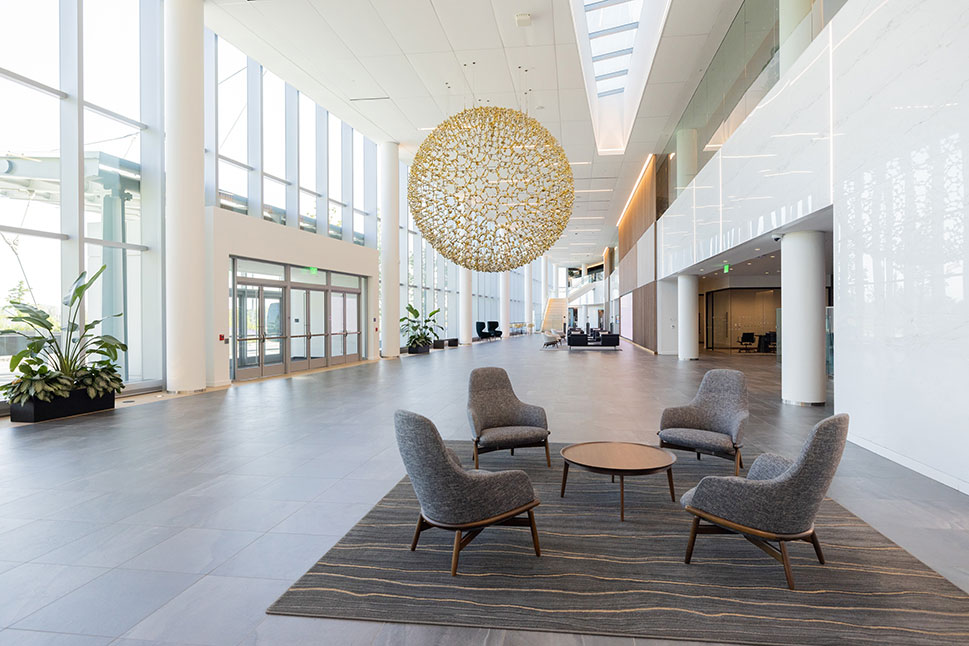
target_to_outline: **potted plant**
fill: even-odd
[[[10,370],[17,375],[13,382],[0,386],[0,390],[11,403],[11,422],[34,422],[113,408],[115,394],[123,389],[123,381],[116,365],[119,351],[127,351],[127,345],[109,334],[96,335],[92,332],[104,319],[93,320],[81,327],[78,322],[84,294],[97,280],[107,267],[103,266],[89,279],[83,271],[62,301],[68,309],[67,326],[60,330],[46,311],[18,300],[11,300],[10,307],[15,313],[9,320],[20,324],[28,330],[3,330],[25,337],[27,347],[11,356]]]
[[[428,353],[434,340],[439,338],[438,330],[443,329],[433,320],[440,309],[435,309],[426,316],[422,318],[418,310],[408,303],[406,307],[408,315],[400,319],[402,333],[407,335],[407,346],[409,354],[415,354]]]

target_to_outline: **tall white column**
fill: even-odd
[[[559,267],[557,263],[552,263],[551,266],[552,277],[551,278],[551,288],[552,292],[551,297],[553,298],[557,298],[561,297],[559,291],[560,287],[559,282]]]
[[[677,337],[678,359],[683,360],[695,360],[699,358],[698,309],[698,279],[696,275],[678,275],[677,280]]]
[[[541,257],[540,274],[540,291],[541,295],[540,300],[540,310],[538,327],[544,327],[544,320],[549,294],[549,283],[548,279],[549,267],[549,262],[546,256]]]
[[[471,345],[473,336],[471,270],[460,266],[458,269],[459,289],[459,343],[463,345]]]
[[[783,352],[782,361],[782,400],[786,403],[802,405],[823,404],[826,399],[825,344],[825,253],[824,232],[800,231],[786,234],[781,243],[782,269],[781,274],[782,324],[781,328]]]
[[[532,263],[530,262],[524,267],[524,297],[526,333],[533,333],[534,323],[533,287],[533,274]]]
[[[697,131],[693,129],[681,129],[676,132],[675,138],[676,158],[675,163],[676,191],[677,196],[686,188],[696,175],[698,168]]]
[[[510,272],[505,271],[500,273],[499,278],[499,328],[503,334],[504,339],[510,337]]]
[[[203,0],[166,0],[164,6],[165,173],[166,177],[165,202],[166,286],[166,389],[177,392],[204,390],[206,374],[205,324],[206,318],[204,277],[207,277],[206,265],[204,192]]]
[[[810,44],[813,38],[812,21],[807,19],[812,9],[812,0],[778,0],[778,19],[779,71],[781,75],[785,73]]]
[[[381,240],[380,271],[383,288],[380,325],[383,357],[388,358],[399,357],[400,339],[399,315],[400,311],[399,226],[399,148],[398,142],[382,142],[378,144],[377,157],[380,182],[378,188],[378,205],[381,215]]]

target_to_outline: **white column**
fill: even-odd
[[[510,336],[510,272],[505,271],[500,273],[499,278],[499,328],[502,332],[505,339]]]
[[[676,195],[680,194],[686,188],[696,175],[698,168],[697,131],[693,129],[682,129],[677,131],[675,140],[676,154],[675,166],[676,172]]]
[[[459,343],[463,345],[471,345],[473,336],[472,303],[471,270],[463,267],[458,267],[459,290]]]
[[[383,288],[383,301],[381,305],[381,320],[380,325],[382,345],[382,356],[386,358],[399,357],[400,333],[399,315],[400,311],[399,226],[399,146],[397,142],[382,142],[378,144],[377,158],[380,181],[378,188],[378,206],[381,216],[381,240],[380,269]]]
[[[780,75],[784,74],[811,43],[813,37],[811,20],[807,19],[812,10],[812,0],[778,0],[778,32],[779,54],[779,69]]]
[[[548,279],[549,267],[549,261],[544,255],[541,259],[540,282],[540,296],[541,307],[539,316],[541,320],[538,325],[540,327],[544,326],[544,320],[549,294],[549,283]]]
[[[696,275],[678,275],[677,280],[677,337],[678,359],[683,360],[695,360],[699,358],[698,313],[698,279]]]
[[[205,387],[206,366],[205,325],[206,318],[204,278],[207,274],[206,263],[204,191],[203,35],[203,0],[167,0],[164,4],[165,148],[166,333],[166,388],[170,391],[198,391]]]
[[[534,326],[533,283],[533,274],[532,263],[530,262],[524,267],[524,297],[526,333],[532,333]]]
[[[557,263],[551,263],[551,269],[552,275],[551,280],[552,298],[560,298],[559,289],[559,267]]]
[[[802,405],[824,403],[826,399],[825,346],[825,254],[824,232],[800,231],[786,234],[781,241],[782,273],[781,280],[783,353],[782,360],[782,400],[786,403]]]

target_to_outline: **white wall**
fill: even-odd
[[[231,346],[219,341],[219,334],[231,337],[230,320],[231,315],[228,291],[231,255],[273,262],[315,267],[367,277],[367,311],[361,322],[367,358],[377,358],[376,320],[378,309],[378,254],[376,250],[270,222],[214,207],[207,207],[206,214],[207,256],[206,261],[206,384],[209,388],[230,383],[229,365]]]
[[[969,259],[969,217],[966,194],[969,147],[969,85],[965,81],[965,61],[969,60],[969,3],[946,0],[849,0],[658,222],[658,275],[671,277],[696,262],[834,204],[835,344],[835,409],[852,414],[850,440],[969,493],[969,461],[950,449],[965,442],[967,424],[962,402],[969,387],[969,284],[964,278]]]
[[[893,1],[881,8],[872,0],[852,0],[841,10],[833,26],[834,123],[835,287],[835,402],[838,409],[852,414],[850,438],[865,447],[969,493],[969,463],[960,450],[969,436],[964,403],[969,386],[969,288],[965,274],[969,261],[969,214],[966,191],[969,170],[969,85],[966,81],[966,63],[969,59],[969,3],[947,0]]]
[[[657,300],[656,306],[657,316],[657,354],[663,355],[678,354],[677,308],[678,310],[677,288],[676,279],[656,281],[657,292],[656,296]]]

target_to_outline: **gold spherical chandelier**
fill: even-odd
[[[561,236],[571,216],[574,198],[573,173],[563,149],[549,131],[535,119],[516,109],[489,106],[466,109],[442,122],[421,144],[411,166],[408,183],[409,208],[422,235],[440,254],[462,267],[482,272],[501,272],[524,265],[545,253]]]

